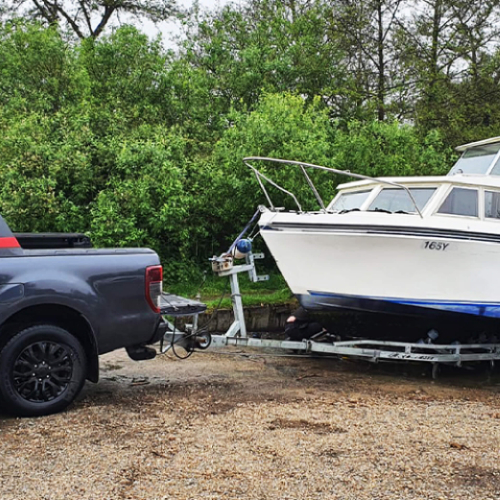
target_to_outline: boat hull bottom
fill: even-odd
[[[440,334],[434,343],[447,344],[457,341],[461,343],[485,343],[500,341],[500,319],[407,304],[394,303],[383,300],[365,298],[319,294],[315,295],[296,295],[301,305],[309,311],[311,317],[330,332],[339,335],[343,338],[360,338],[409,342],[416,342],[427,339],[431,329],[436,331]]]

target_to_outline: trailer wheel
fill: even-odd
[[[212,341],[212,337],[210,333],[208,332],[203,332],[205,333],[197,334],[196,337],[196,347],[201,350],[205,350],[206,349],[210,346]]]
[[[0,353],[0,395],[3,403],[9,412],[22,416],[36,416],[45,415],[61,411],[69,405],[80,392],[85,382],[87,366],[85,351],[79,341],[67,331],[54,325],[38,325],[24,329],[9,340]]]

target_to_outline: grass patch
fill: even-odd
[[[250,281],[246,273],[241,273],[239,276],[240,289],[244,306],[269,305],[291,304],[296,301],[281,274],[275,273],[271,274],[269,281],[254,283]],[[231,308],[229,277],[219,277],[212,275],[207,277],[203,284],[182,283],[166,286],[167,291],[174,294],[191,298],[195,298],[199,292],[201,296],[201,301],[207,304],[209,308],[216,307],[219,303],[221,297],[224,293],[226,295],[221,304],[222,308]]]

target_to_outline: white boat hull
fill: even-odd
[[[337,224],[340,216],[333,214],[319,215],[313,218],[298,214],[264,214],[260,217],[261,233],[288,285],[304,306],[316,310],[341,309],[392,314],[449,319],[450,315],[462,318],[500,318],[500,241],[487,241],[487,237],[477,233],[477,238],[469,233],[456,231],[447,232],[436,228],[408,228],[375,224]]]

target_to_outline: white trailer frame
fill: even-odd
[[[221,348],[232,346],[243,348],[276,349],[311,355],[321,354],[360,359],[375,363],[380,361],[391,362],[423,362],[432,364],[432,377],[436,378],[440,364],[454,365],[459,367],[468,362],[489,362],[491,367],[500,359],[500,344],[456,344],[444,345],[428,343],[411,343],[362,339],[345,341],[323,342],[313,339],[298,341],[254,338],[248,337],[238,279],[238,273],[247,272],[251,281],[262,281],[268,279],[267,276],[257,276],[255,268],[255,259],[263,258],[263,254],[253,254],[249,252],[245,257],[247,262],[243,265],[233,266],[231,257],[225,256],[215,260],[214,271],[221,277],[229,276],[230,280],[234,321],[225,334],[214,335],[198,332],[198,316],[202,311],[184,310],[181,305],[183,299],[192,305],[193,301],[177,297],[178,310],[173,312],[163,312],[167,316],[194,316],[193,324],[186,325],[184,332],[178,331],[171,322],[162,342],[160,351],[164,353],[178,346],[190,353],[197,348],[206,349],[210,347]]]

